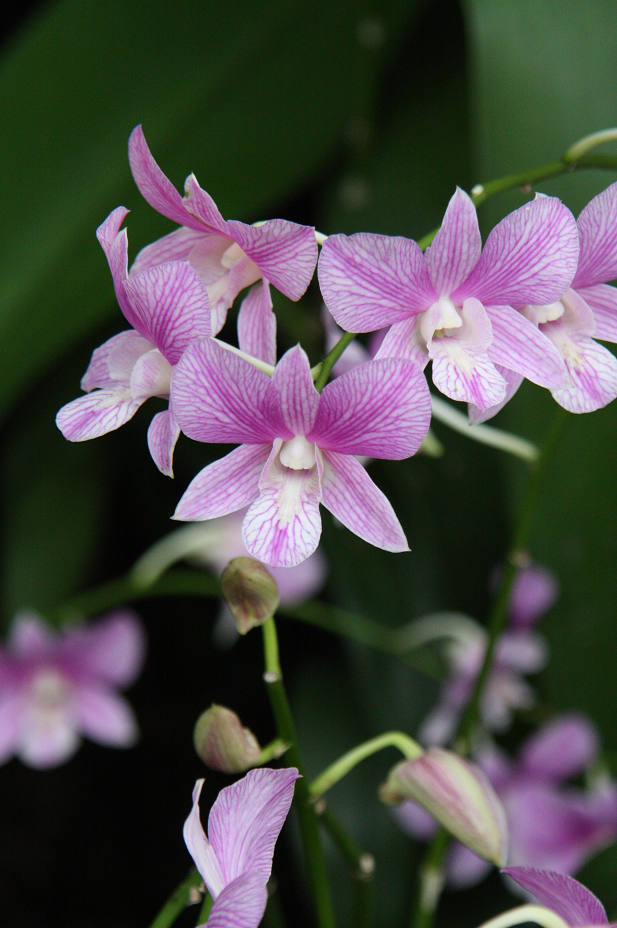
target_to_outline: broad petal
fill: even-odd
[[[213,199],[206,191],[201,188],[194,174],[190,174],[186,179],[185,184],[186,199],[184,200],[185,206],[192,216],[198,220],[203,231],[214,233],[232,238],[228,228],[229,223],[224,220]]]
[[[306,290],[313,276],[317,262],[318,250],[313,228],[280,219],[272,219],[257,225],[249,225],[233,220],[227,222],[227,229],[236,242],[258,267],[264,277],[289,298],[297,301]]]
[[[150,424],[147,435],[149,451],[159,471],[166,476],[173,477],[173,453],[181,430],[168,409],[156,414]]]
[[[128,747],[134,744],[138,736],[137,724],[132,710],[126,701],[106,687],[81,683],[76,688],[74,704],[75,721],[82,732],[93,740],[105,745],[120,747]]]
[[[120,427],[130,420],[142,403],[132,398],[128,389],[101,389],[75,399],[60,409],[56,416],[56,425],[68,441],[83,441],[101,436]]]
[[[375,360],[388,357],[405,359],[411,361],[422,371],[430,360],[426,343],[419,330],[419,316],[415,316],[401,322],[393,324],[387,331],[375,355]]]
[[[287,437],[282,421],[277,418],[271,407],[271,377],[212,339],[205,339],[191,345],[185,352],[173,373],[170,403],[172,413],[186,435],[199,441],[221,443],[250,443],[261,444],[272,440],[279,435]]]
[[[360,365],[337,378],[326,386],[322,393],[316,420],[309,437],[322,448],[346,454],[366,455],[374,458],[403,459],[414,454],[427,434],[431,415],[430,397],[425,377],[413,363],[401,359],[384,358]]]
[[[210,238],[207,232],[186,228],[180,228],[162,237],[141,249],[136,256],[130,269],[130,277],[134,276],[148,269],[164,263],[182,261],[190,261],[190,257],[195,248],[201,244],[205,238]],[[228,247],[228,243],[225,239],[223,248]]]
[[[520,763],[526,772],[544,780],[560,781],[580,774],[593,762],[598,752],[598,738],[596,730],[583,715],[573,713],[559,718],[541,729],[528,740],[520,756]]]
[[[132,329],[117,334],[106,341],[93,352],[89,365],[81,381],[81,390],[90,391],[96,388],[111,388],[128,384],[135,364],[141,355],[153,349],[153,344],[137,332]]]
[[[195,270],[187,262],[168,262],[148,269],[130,278],[126,285],[126,291],[139,323],[135,326],[151,340],[172,365],[177,363],[186,347],[196,339],[208,337],[212,334],[209,300],[204,286]]]
[[[154,159],[146,142],[141,125],[137,125],[131,134],[128,145],[129,161],[134,180],[140,192],[146,201],[158,212],[181,225],[204,231],[201,223],[189,213],[181,196],[170,181],[163,173]]]
[[[277,365],[272,378],[272,384],[279,397],[281,414],[288,429],[293,435],[306,435],[311,431],[320,405],[320,396],[314,385],[307,355],[301,347],[297,345],[285,353]]]
[[[324,300],[336,322],[343,328],[352,332],[370,332],[405,319],[427,308],[437,297],[429,277],[424,257],[418,245],[410,239],[365,233],[357,233],[351,236],[340,234],[329,237],[322,247],[318,268],[319,283]]]
[[[557,198],[541,196],[506,216],[490,233],[476,267],[451,297],[455,302],[469,296],[477,297],[484,305],[504,305],[546,304],[559,300],[570,284],[576,270],[579,248],[576,223],[571,213]]]
[[[520,374],[532,382],[547,388],[559,388],[568,382],[567,373],[563,359],[556,347],[542,331],[519,312],[507,305],[486,307],[492,325],[493,337],[487,353],[491,361],[500,366]]]
[[[580,213],[577,222],[580,240],[580,253],[577,271],[572,286],[577,289],[607,282],[617,278],[617,183],[613,183],[589,202]]]
[[[394,552],[404,552],[409,550],[405,535],[391,505],[383,493],[378,489],[362,466],[354,457],[329,451],[323,452],[324,468],[322,479],[322,504],[344,525],[355,534],[369,543],[384,550]]]
[[[259,492],[259,478],[270,453],[271,444],[241,445],[222,458],[212,463],[199,472],[189,485],[179,502],[173,518],[184,521],[198,521],[226,515],[246,506],[256,498]]]
[[[294,470],[280,464],[279,455],[282,441],[276,440],[259,482],[259,496],[250,506],[243,522],[243,540],[250,555],[268,565],[284,567],[294,567],[310,556],[318,546],[321,530],[319,507],[321,494],[318,462],[309,470]]]
[[[505,381],[493,364],[485,354],[477,354],[461,346],[454,337],[450,337],[432,341],[432,376],[435,386],[449,398],[474,404],[482,410],[500,404],[505,395]]]
[[[426,262],[431,281],[438,296],[449,295],[470,273],[480,257],[481,249],[481,239],[475,206],[467,194],[458,187],[448,205],[440,228],[425,254]]]
[[[577,290],[578,295],[586,302],[593,312],[595,324],[595,337],[608,342],[617,342],[617,288],[604,284],[600,284],[589,288],[582,288]]]
[[[206,924],[208,928],[257,928],[264,914],[267,902],[267,891],[265,882],[261,874],[251,870],[238,877],[225,887],[215,901]]]
[[[224,878],[220,862],[212,845],[205,834],[200,820],[199,801],[204,779],[198,779],[195,784],[192,795],[192,807],[183,827],[183,837],[188,850],[211,896],[216,899],[228,881]]]
[[[262,768],[249,771],[244,777],[220,792],[211,809],[208,820],[208,835],[218,860],[226,885],[247,871],[258,872],[265,883],[270,875],[275,844],[289,810],[293,796],[295,782],[299,776],[298,770],[294,767],[278,769]]]
[[[142,403],[148,398],[156,396],[166,398],[169,394],[172,367],[161,352],[157,348],[153,348],[144,353],[137,359],[130,376],[130,390],[132,398],[136,401]]]
[[[524,889],[533,894],[540,903],[553,911],[561,917],[571,926],[600,926],[608,923],[605,910],[595,895],[574,878],[564,874],[528,867],[505,867],[501,872],[509,876]]]
[[[251,288],[248,294],[243,300],[239,311],[237,324],[239,348],[246,353],[271,365],[276,365],[276,317],[272,310],[272,303],[269,286],[267,280],[262,280]]]
[[[492,406],[482,409],[474,404],[469,404],[468,409],[469,420],[471,424],[476,424],[484,422],[488,420],[497,414],[515,394],[524,380],[523,376],[509,369],[504,368],[499,365],[495,365],[498,372],[503,379],[506,385],[505,394],[500,402]]]
[[[565,359],[571,382],[570,388],[552,390],[552,394],[557,403],[570,412],[579,413],[590,412],[605,406],[617,397],[617,359],[612,353],[589,337],[565,335],[558,345]]]
[[[78,666],[80,675],[90,677],[111,685],[124,688],[132,683],[139,673],[143,664],[146,646],[143,628],[134,611],[123,609],[110,614],[105,618],[90,625],[75,627],[67,631],[61,646],[62,654]]]

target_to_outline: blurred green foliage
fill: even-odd
[[[0,377],[0,412],[4,422],[2,592],[5,623],[17,606],[47,606],[85,585],[123,572],[146,546],[168,530],[168,515],[205,452],[182,441],[174,484],[157,474],[145,448],[146,411],[119,433],[79,447],[67,445],[52,425],[56,408],[79,393],[79,378],[94,347],[123,326],[94,229],[120,202],[133,209],[128,224],[132,252],[170,227],[141,202],[129,174],[125,143],[132,126],[141,122],[157,159],[177,185],[193,170],[227,216],[251,220],[281,214],[329,232],[367,230],[418,237],[438,224],[451,190],[554,158],[576,138],[617,121],[617,9],[612,0],[467,0],[460,6],[452,0],[340,0],[312,3],[240,0],[236,4],[62,0],[42,5],[6,43],[0,69],[0,95],[5,143],[0,152],[5,218],[1,235],[0,335],[5,359]],[[377,552],[325,519],[324,543],[330,563],[329,595],[338,602],[395,626],[428,611],[451,608],[486,617],[489,574],[504,552],[524,477],[524,466],[436,426],[445,457],[375,465],[372,474],[391,499],[409,535],[412,554],[394,557]],[[614,721],[615,612],[617,412],[612,408],[570,421],[549,474],[535,524],[531,554],[558,573],[563,594],[545,624],[553,659],[541,686],[552,711],[579,708],[597,720],[609,750],[617,750]],[[413,730],[436,691],[426,677],[358,648],[303,641],[311,668],[299,657],[290,628],[283,644],[293,656],[292,684],[300,732],[313,771],[355,742],[387,727]],[[410,900],[414,849],[374,798],[374,782],[387,771],[387,756],[357,774],[332,796],[359,842],[378,856],[379,926],[402,925],[401,910]],[[528,385],[499,416],[496,424],[540,441],[554,414],[551,399]],[[303,337],[316,361],[320,352],[318,293],[311,291],[302,307],[280,299],[283,341]],[[549,182],[542,190],[559,194],[575,211],[615,177],[590,172]],[[617,905],[614,852],[607,852],[583,874],[611,907]],[[443,924],[477,924],[487,904],[480,893],[445,902]],[[481,208],[484,229],[523,200],[516,191]],[[340,891],[341,924],[348,924],[350,900]],[[507,899],[494,882],[495,899]],[[172,628],[182,635],[179,613]]]

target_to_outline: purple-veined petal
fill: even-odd
[[[477,424],[487,421],[499,412],[515,394],[524,380],[523,376],[509,369],[504,368],[499,365],[495,365],[498,372],[503,379],[506,385],[505,394],[502,400],[498,403],[485,409],[481,409],[474,404],[469,404],[468,411],[469,419],[471,424]]]
[[[105,745],[111,745],[117,747],[128,747],[134,744],[138,736],[137,724],[132,710],[126,701],[108,688],[94,684],[82,683],[77,686],[74,699],[75,723],[82,732],[93,740]]]
[[[101,436],[120,427],[130,420],[142,403],[133,399],[128,389],[100,389],[80,397],[63,406],[56,415],[56,425],[68,441],[84,441]]]
[[[247,871],[225,886],[215,901],[206,924],[207,928],[257,928],[264,914],[267,902],[267,889],[262,875],[257,872]]]
[[[116,298],[125,317],[134,328],[135,326],[135,319],[132,307],[125,291],[125,285],[128,274],[128,238],[126,229],[119,229],[129,211],[124,207],[116,207],[96,230],[96,236],[106,256],[112,277]]]
[[[130,276],[132,277],[152,267],[171,262],[187,261],[194,267],[191,257],[196,248],[202,245],[205,239],[209,240],[213,238],[202,230],[198,231],[190,228],[180,228],[158,239],[140,250],[137,254],[130,268]],[[227,238],[222,240],[222,252],[230,244]],[[205,284],[209,282],[203,278],[200,272],[200,277]]]
[[[183,827],[183,837],[188,850],[212,898],[216,899],[223,889],[227,881],[223,875],[222,866],[212,845],[205,834],[201,823],[199,809],[199,800],[204,781],[203,779],[198,779],[195,784],[192,795],[192,807]]]
[[[561,917],[571,926],[600,926],[608,923],[605,910],[595,895],[574,878],[564,874],[528,867],[505,867],[501,872],[509,876],[524,889],[533,894],[540,903],[553,911]]]
[[[22,720],[22,694],[20,688],[13,691],[3,691],[0,697],[0,764],[5,763],[16,751],[18,747]]]
[[[557,403],[570,412],[579,413],[590,412],[605,406],[617,397],[617,358],[608,350],[587,336],[568,335],[568,333],[551,335],[565,359],[571,383],[571,387],[552,390],[552,394]]]
[[[586,302],[593,312],[595,324],[595,337],[605,341],[617,342],[617,288],[604,284],[599,284],[594,286],[577,290],[578,295]]]
[[[409,550],[406,537],[390,503],[374,483],[360,463],[352,456],[329,451],[323,451],[324,467],[322,478],[322,504],[346,527],[355,534],[372,545],[391,552],[405,552]]]
[[[146,201],[158,212],[181,225],[202,231],[202,224],[189,213],[180,194],[169,180],[163,173],[154,159],[146,142],[141,125],[137,125],[130,135],[128,145],[129,161],[134,180],[140,192]]]
[[[131,684],[139,673],[143,664],[146,645],[144,631],[135,613],[126,608],[113,613],[93,624],[75,627],[68,630],[61,644],[61,654],[76,666],[80,676],[85,676],[114,686],[125,687]]]
[[[246,506],[256,498],[259,492],[259,478],[268,458],[271,448],[270,443],[260,445],[242,445],[221,458],[202,469],[191,482],[179,502],[173,518],[182,521],[198,521],[226,515]]]
[[[556,347],[542,331],[519,312],[507,305],[486,307],[491,321],[493,337],[487,353],[491,361],[500,366],[520,374],[532,382],[548,388],[558,388],[567,383],[567,373],[563,359]]]
[[[450,294],[468,276],[480,257],[481,249],[481,239],[475,206],[467,194],[458,187],[448,205],[440,228],[425,254],[426,262],[431,281],[438,296]]]
[[[189,174],[185,182],[185,191],[186,195],[185,206],[192,216],[200,222],[200,228],[206,232],[224,235],[233,241],[233,239],[228,229],[228,223],[224,220],[213,199],[208,193],[201,188],[194,174]]]
[[[504,305],[547,304],[559,299],[569,286],[576,270],[579,248],[576,223],[571,213],[557,198],[541,196],[506,216],[490,233],[476,267],[451,297],[455,302],[470,296],[478,298],[484,305]]]
[[[299,775],[297,768],[278,769],[262,768],[249,771],[243,778],[220,792],[211,809],[208,820],[208,836],[215,852],[226,884],[248,871],[260,873],[265,883],[270,875],[275,844],[289,810],[293,796],[295,782]]]
[[[319,507],[321,492],[318,460],[309,468],[295,469],[283,465],[279,459],[284,444],[278,438],[274,443],[268,460],[259,481],[259,494],[249,508],[243,523],[243,540],[250,555],[268,565],[286,567],[296,566],[310,556],[318,546],[321,530]]]
[[[532,564],[518,570],[515,576],[510,593],[509,610],[512,628],[518,629],[527,629],[534,625],[538,618],[550,609],[558,596],[559,588],[557,581],[553,573],[540,565]]]
[[[147,399],[154,396],[166,398],[169,394],[172,367],[161,352],[157,348],[153,348],[149,351],[144,353],[137,359],[130,376],[130,391],[133,399],[141,403]]]
[[[403,459],[414,454],[426,436],[431,416],[430,397],[425,377],[413,363],[400,359],[384,358],[360,365],[337,378],[326,386],[322,392],[317,417],[309,437],[322,448],[346,454],[365,455],[376,458]]]
[[[125,386],[129,383],[133,367],[141,355],[153,349],[154,345],[136,331],[132,329],[117,334],[106,341],[93,352],[89,365],[81,381],[81,388],[85,391],[90,391],[96,388],[111,388],[117,386]]]
[[[166,476],[173,477],[173,454],[180,432],[179,427],[169,410],[165,410],[156,414],[153,418],[148,429],[147,438],[150,453],[159,471]]]
[[[314,385],[307,356],[303,349],[298,345],[285,353],[277,365],[272,378],[272,384],[278,395],[282,417],[288,430],[294,435],[306,435],[312,429],[320,402],[320,396]]]
[[[577,222],[580,240],[580,253],[577,271],[572,286],[577,289],[607,282],[617,278],[617,183],[614,183],[591,200],[580,213]]]
[[[205,288],[196,271],[187,262],[168,262],[148,269],[130,278],[125,287],[138,323],[135,327],[151,340],[171,364],[175,364],[191,341],[211,335],[210,305]]]
[[[185,352],[173,373],[170,403],[170,408],[181,429],[186,435],[199,441],[221,443],[251,443],[260,444],[271,441],[277,436],[292,437],[272,408],[270,393],[272,386],[271,378],[265,373],[211,339],[205,339],[191,345]]]
[[[427,308],[437,297],[429,278],[424,257],[418,245],[411,239],[366,233],[357,233],[351,236],[339,234],[329,237],[322,247],[318,268],[319,283],[324,300],[336,322],[344,329],[353,332],[370,332],[404,319]]]
[[[528,740],[521,754],[521,762],[526,772],[545,779],[558,781],[579,774],[591,764],[598,752],[598,737],[594,728],[583,715],[571,714],[561,717],[544,727]]]
[[[272,219],[257,225],[249,225],[233,220],[227,223],[228,232],[232,235],[235,241],[257,266],[265,278],[290,299],[298,300],[306,290],[313,276],[318,256],[318,249],[313,228],[280,219]]]
[[[433,340],[431,347],[432,361],[432,376],[435,386],[444,394],[452,399],[471,403],[483,410],[501,403],[505,395],[505,382],[493,364],[484,353],[476,353],[462,346],[455,337],[446,337]]]
[[[238,316],[237,326],[239,348],[246,353],[267,363],[272,365],[276,364],[276,317],[272,310],[272,303],[269,286],[265,279],[253,286],[242,302]]]
[[[400,358],[411,361],[421,370],[425,368],[429,360],[429,356],[426,341],[422,336],[419,327],[419,319],[417,315],[401,322],[393,324],[387,331],[375,355],[375,360],[383,358]]]

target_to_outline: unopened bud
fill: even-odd
[[[405,761],[394,767],[380,790],[380,798],[387,803],[398,803],[405,800],[412,800],[424,808],[460,841],[479,855],[501,866],[507,857],[507,828],[504,810],[489,781],[480,769],[455,753],[433,746],[417,759]]]
[[[221,576],[223,594],[240,634],[246,634],[251,628],[261,625],[275,613],[279,603],[279,591],[275,580],[261,562],[249,557],[236,557],[228,563]]]
[[[223,706],[213,704],[210,708],[202,713],[196,723],[194,731],[194,745],[198,755],[212,769],[228,773],[242,773],[260,762],[261,749],[257,740],[250,730],[244,727],[236,713]]]

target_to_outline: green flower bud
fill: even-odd
[[[249,729],[243,727],[238,715],[224,706],[213,704],[210,708],[202,713],[196,723],[194,731],[194,745],[197,753],[207,766],[212,769],[228,773],[242,773],[260,762],[261,749],[257,740]]]
[[[221,576],[223,595],[231,612],[239,632],[245,635],[251,628],[261,625],[275,613],[279,603],[279,594],[277,585],[274,579],[262,563],[250,557],[236,557],[228,563]]]

